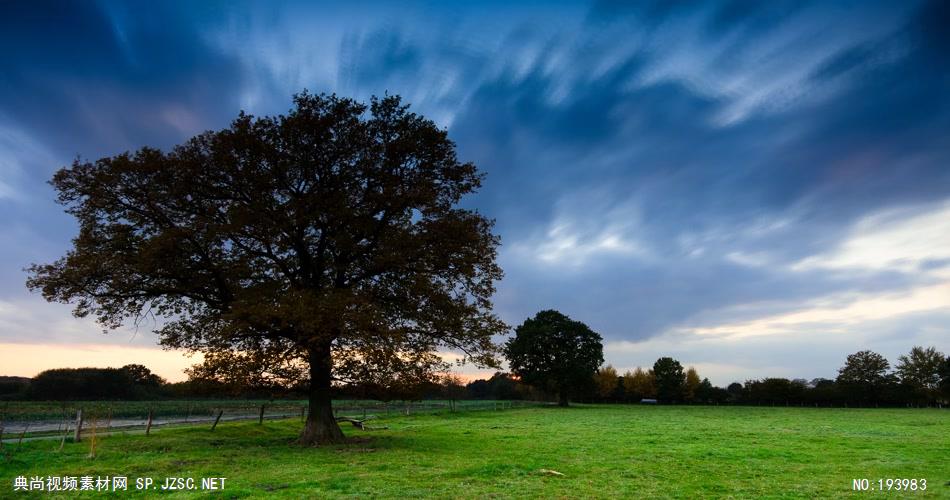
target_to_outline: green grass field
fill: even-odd
[[[291,444],[301,424],[298,420],[258,423],[226,423],[212,433],[205,427],[163,429],[149,437],[138,435],[112,435],[99,441],[96,458],[88,458],[90,443],[67,443],[61,452],[58,441],[29,441],[0,464],[0,498],[28,496],[12,493],[15,476],[126,476],[133,479],[149,477],[162,484],[165,477],[227,477],[223,492],[165,492],[164,498],[216,497],[221,498],[421,497],[567,498],[588,497],[835,497],[840,496],[950,498],[950,410],[837,409],[721,407],[586,406],[569,408],[540,408],[394,417],[377,421],[390,429],[366,432],[348,427],[344,431],[358,441],[348,445],[306,449]],[[874,487],[878,478],[926,478],[926,492],[852,492],[854,478],[868,478]],[[541,469],[559,471],[563,476],[544,474]]]

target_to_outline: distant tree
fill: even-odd
[[[496,372],[488,381],[490,397],[496,400],[503,400],[518,399],[522,397],[519,391],[520,382],[512,377],[511,374],[503,372]]]
[[[29,395],[29,390],[31,379],[26,377],[8,376],[0,376],[0,400],[11,400],[26,399]]]
[[[164,388],[170,396],[177,399],[200,398],[220,398],[243,397],[253,397],[255,396],[244,391],[245,388],[233,386],[216,380],[208,380],[190,379],[188,380],[169,384]]]
[[[950,356],[947,356],[942,363],[939,371],[940,375],[939,391],[944,399],[944,401],[950,401]]]
[[[103,400],[107,399],[120,400],[136,399],[144,395],[138,386],[132,382],[125,370],[117,368],[62,368],[43,371],[34,377],[30,385],[31,398],[38,400]]]
[[[808,382],[806,392],[803,398],[810,404],[819,405],[834,404],[838,403],[841,396],[838,389],[838,384],[833,380],[822,378],[816,378]]]
[[[625,392],[632,401],[639,401],[644,398],[656,398],[656,392],[655,379],[652,370],[645,371],[638,366],[633,372],[626,372],[623,378]]]
[[[126,373],[130,381],[135,385],[147,387],[158,387],[165,383],[165,380],[161,377],[152,373],[150,369],[140,364],[130,364],[119,369]]]
[[[726,389],[729,396],[729,400],[734,403],[740,402],[744,401],[744,389],[742,384],[738,382],[734,382],[728,385]]]
[[[877,403],[884,388],[893,381],[888,375],[889,363],[882,355],[868,350],[863,350],[848,356],[845,364],[839,371],[837,383],[847,391],[851,398],[866,402]]]
[[[479,188],[483,177],[473,164],[460,162],[445,129],[407,109],[396,96],[372,99],[369,105],[349,99],[304,93],[294,97],[294,107],[287,115],[257,118],[241,113],[228,129],[203,133],[166,152],[150,147],[93,162],[76,161],[51,179],[60,203],[78,220],[79,232],[65,257],[51,264],[31,266],[28,286],[52,302],[75,303],[75,316],[93,315],[107,329],[152,313],[164,319],[158,331],[163,346],[205,353],[205,375],[226,379],[235,373],[290,375],[307,387],[310,410],[299,440],[302,444],[337,443],[345,440],[332,410],[331,394],[334,384],[402,378],[399,388],[432,380],[433,374],[448,368],[437,351],[452,350],[481,366],[497,366],[493,337],[508,329],[491,311],[491,296],[502,273],[495,260],[500,239],[492,233],[493,222],[477,212],[457,206],[463,197]]]
[[[617,376],[616,382],[611,398],[613,401],[622,402],[627,400],[627,397],[623,380],[623,376]]]
[[[469,397],[473,399],[491,399],[491,387],[487,379],[478,379],[470,382],[465,386]]]
[[[928,398],[935,398],[941,381],[940,368],[946,357],[933,347],[924,348],[920,346],[914,346],[908,354],[900,356],[896,368],[897,373],[901,382],[923,393]]]
[[[701,380],[695,368],[691,366],[687,369],[684,386],[684,399],[687,401],[693,401],[696,397],[696,392],[701,382]]]
[[[609,364],[604,367],[597,370],[593,377],[598,396],[601,398],[606,399],[612,398],[617,393],[618,379],[618,375],[617,370],[611,365]]]
[[[635,385],[633,380],[634,376],[634,371],[627,370],[620,378],[621,383],[623,384],[625,397],[630,401],[637,401],[641,397],[640,392],[636,390]]]
[[[603,361],[602,337],[583,323],[571,319],[553,309],[540,312],[517,327],[514,336],[506,343],[504,351],[513,373],[529,384],[556,392],[561,406],[567,406],[571,394],[578,388],[590,383],[592,376]]]
[[[465,384],[459,375],[451,373],[446,373],[441,378],[441,384],[444,397],[450,401],[452,411],[455,411],[457,401],[465,398],[467,395]]]
[[[804,402],[806,393],[808,389],[808,382],[804,379],[798,378],[790,381],[789,388],[789,402],[792,403],[799,404]]]
[[[709,380],[708,378],[703,378],[694,391],[694,400],[701,403],[706,403],[715,402],[716,395],[715,392],[715,388]]]
[[[496,372],[488,379],[477,379],[470,382],[466,385],[466,390],[469,398],[476,399],[492,399],[501,400],[524,399],[537,399],[541,396],[535,393],[525,384],[508,373],[502,372]]]
[[[683,393],[686,380],[682,365],[677,361],[669,357],[662,357],[657,360],[654,365],[653,370],[656,382],[658,400],[666,401],[680,401],[683,397]]]
[[[759,393],[756,399],[763,400],[770,404],[777,404],[786,405],[789,403],[791,394],[791,381],[785,378],[773,378],[769,377],[762,380],[758,387]]]

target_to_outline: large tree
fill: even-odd
[[[309,383],[310,412],[299,442],[306,444],[340,442],[344,438],[331,409],[331,386],[339,382],[403,382],[428,379],[444,366],[439,349],[455,350],[477,365],[497,366],[492,338],[507,328],[491,311],[490,298],[502,273],[495,261],[499,239],[492,232],[493,222],[474,211],[458,208],[459,199],[479,188],[482,178],[474,164],[460,162],[446,132],[401,104],[398,97],[373,98],[368,105],[350,99],[304,93],[294,97],[295,106],[285,115],[257,118],[241,113],[228,129],[201,134],[166,152],[150,148],[90,162],[78,161],[56,173],[52,181],[60,202],[79,222],[79,233],[65,257],[51,264],[32,266],[28,286],[52,301],[75,303],[75,316],[92,315],[109,330],[151,314],[163,318],[157,330],[163,346],[205,353],[202,375],[261,380],[303,380]]]
[[[560,406],[568,406],[569,396],[579,388],[591,383],[594,374],[603,361],[602,337],[580,321],[575,321],[553,309],[540,312],[517,327],[513,338],[509,339],[504,350],[513,373],[529,384],[557,393]]]

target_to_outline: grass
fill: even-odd
[[[68,443],[60,453],[58,441],[27,442],[7,461],[0,460],[0,497],[11,495],[14,476],[104,476],[153,477],[159,484],[167,477],[227,477],[224,492],[174,492],[162,498],[218,497],[223,498],[423,497],[568,498],[587,497],[799,497],[890,496],[882,492],[853,493],[852,479],[926,478],[927,491],[913,493],[914,498],[950,497],[950,412],[944,410],[627,406],[585,406],[566,409],[542,408],[395,417],[379,421],[390,429],[366,432],[346,427],[345,432],[359,441],[347,445],[304,449],[290,444],[302,424],[297,420],[257,423],[225,423],[212,433],[206,426],[162,430],[149,437],[139,435],[109,436],[98,443],[96,459],[88,458],[89,443]],[[546,475],[540,469],[558,470],[563,476]],[[143,496],[160,492],[131,492]]]

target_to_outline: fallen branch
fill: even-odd
[[[380,430],[389,429],[385,426],[381,427],[370,427],[365,424],[366,421],[376,418],[374,415],[369,415],[362,419],[359,419],[351,417],[340,416],[336,417],[337,422],[350,422],[353,426],[365,431],[374,430]]]

